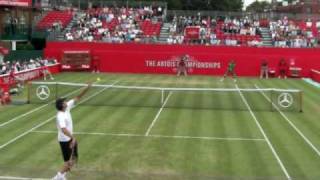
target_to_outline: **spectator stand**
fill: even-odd
[[[92,3],[86,2],[89,8],[84,11],[53,11],[48,13],[38,24],[39,28],[47,28],[50,26],[54,29],[60,29],[65,27],[76,16],[75,22],[71,22],[72,26],[64,34],[63,40],[76,41],[119,43],[131,42],[142,43],[158,42],[164,22],[170,24],[169,33],[165,42],[168,44],[195,44],[212,45],[235,46],[248,46],[252,47],[269,46],[280,47],[305,48],[318,47],[319,32],[320,26],[320,17],[315,16],[288,14],[266,13],[233,12],[191,11],[167,11],[166,5],[158,5],[157,2],[148,3],[142,2],[128,3],[120,2],[108,2]],[[199,28],[198,32],[199,38],[193,38],[188,32],[190,28]],[[262,28],[265,31],[266,37],[261,34]],[[271,38],[270,44],[268,44],[266,38]]]
[[[160,32],[163,17],[166,10],[166,4],[160,5],[156,3],[139,3],[139,6],[129,6],[131,3],[120,6],[121,2],[107,6],[108,2],[103,2],[97,6],[93,6],[94,8],[86,9],[88,10],[78,12],[77,22],[73,24],[72,29],[65,34],[65,40],[72,41],[89,41],[87,42],[99,41],[112,43],[135,42],[149,42],[150,39],[158,39]],[[151,4],[149,5],[142,5],[144,4]]]

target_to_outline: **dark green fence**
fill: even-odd
[[[19,50],[15,51],[12,51],[7,55],[4,57],[4,61],[17,61],[15,60],[23,61],[33,59],[35,59],[39,57],[43,57],[43,51],[41,50]]]

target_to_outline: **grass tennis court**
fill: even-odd
[[[240,78],[236,84],[230,79],[220,82],[218,77],[200,76],[179,77],[164,75],[100,74],[77,73],[63,73],[56,76],[56,81],[83,83],[98,77],[102,79],[101,84],[113,84],[127,86],[178,87],[199,88],[265,88],[298,89],[303,91],[303,113],[292,111],[284,111],[280,109],[255,111],[255,107],[262,107],[268,104],[268,98],[262,93],[253,95],[240,93],[211,99],[207,94],[198,94],[182,96],[177,91],[166,96],[163,106],[138,106],[138,103],[144,104],[158,100],[160,95],[153,96],[141,93],[134,96],[129,93],[115,93],[111,96],[100,95],[109,89],[94,90],[82,99],[83,103],[76,107],[72,112],[76,136],[79,142],[79,150],[80,156],[78,165],[72,171],[68,179],[114,179],[118,180],[127,179],[184,180],[199,179],[253,179],[299,179],[315,180],[320,179],[320,110],[320,90],[298,79],[282,80],[277,79],[263,80],[252,78]],[[0,107],[0,179],[12,179],[16,177],[27,178],[43,178],[47,179],[53,177],[62,164],[61,154],[57,141],[55,118],[56,111],[53,104],[34,104]],[[233,109],[183,107],[184,104],[200,105],[209,101],[215,101],[222,106],[242,107]],[[76,96],[79,88],[75,88],[71,91],[59,92]],[[177,104],[177,107],[167,108],[166,104]],[[102,105],[106,102],[118,102],[113,105]],[[131,102],[135,102],[130,106],[120,106]],[[94,105],[95,100],[101,105]]]

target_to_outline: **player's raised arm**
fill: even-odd
[[[84,89],[83,89],[79,95],[74,98],[75,103],[76,102],[80,100],[87,92],[92,85],[91,81],[89,84],[88,82],[88,86]]]

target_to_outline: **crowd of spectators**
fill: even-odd
[[[83,12],[74,13],[76,22],[70,30],[65,35],[65,39],[69,41],[83,41],[94,42],[99,41],[111,43],[138,42],[160,42],[159,34],[155,33],[150,35],[144,31],[143,24],[147,21],[155,24],[162,23],[165,18],[167,18],[169,25],[168,35],[164,41],[168,44],[192,44],[215,45],[238,46],[251,46],[258,47],[263,46],[263,41],[269,41],[271,37],[272,46],[277,47],[292,47],[296,48],[309,47],[318,47],[318,32],[320,29],[320,21],[316,22],[312,20],[302,21],[304,20],[290,20],[286,17],[276,20],[267,20],[266,24],[260,19],[255,19],[247,17],[217,16],[203,16],[199,13],[193,16],[178,16],[166,17],[166,10],[160,6],[145,6],[140,8],[122,7],[113,7],[93,8]],[[197,37],[190,37],[187,32],[187,28],[198,28],[197,32]],[[59,29],[62,27],[58,21],[54,26]],[[267,38],[262,32],[262,28],[266,28]]]
[[[53,58],[41,59],[43,58],[38,58],[34,59],[31,59],[27,61],[20,61],[20,60],[9,62],[11,61],[4,62],[0,64],[0,75],[7,74],[9,74],[11,71],[18,72],[22,71],[27,70],[35,69],[43,66],[47,66],[52,64],[56,64],[57,62],[57,60]]]
[[[316,22],[312,22],[310,19],[306,21],[296,21],[290,20],[286,17],[283,18],[277,21],[271,21],[270,24],[270,29],[272,37],[273,45],[276,47],[293,47],[297,48],[306,47],[313,47],[317,46],[318,43],[317,38],[318,29],[320,28],[320,21]]]
[[[90,42],[95,41],[99,41],[117,43],[137,41],[140,41],[144,34],[143,30],[141,28],[141,23],[144,21],[151,21],[155,23],[162,21],[163,8],[161,7],[146,6],[142,8],[109,8],[107,7],[103,8],[91,9],[84,13],[78,15],[76,25],[72,29],[72,30],[66,33],[66,39],[70,41],[75,40],[88,41]]]
[[[268,21],[266,26],[262,20],[255,20],[247,17],[241,18],[219,17],[215,18],[207,17],[201,17],[199,13],[198,16],[182,16],[173,18],[169,29],[170,35],[167,41],[168,44],[176,44],[191,43],[211,45],[243,46],[254,46],[258,47],[263,45],[262,42],[263,37],[261,28],[263,27],[267,28],[267,33],[270,33],[272,45],[275,47],[288,47],[299,48],[314,47],[318,46],[318,35],[320,28],[320,21],[313,21],[309,19],[305,21],[301,20],[290,20],[286,17],[276,21]],[[187,37],[186,30],[191,27],[199,27],[199,38],[193,39]]]
[[[172,44],[193,43],[202,44],[221,45],[236,46],[240,45],[259,46],[260,40],[260,36],[259,21],[250,20],[248,17],[244,18],[230,18],[226,17],[224,18],[220,17],[214,18],[206,16],[202,16],[201,16],[200,12],[197,16],[174,16],[172,22],[170,26],[170,36],[167,43]],[[193,39],[194,38],[189,38],[185,31],[189,27],[199,27],[199,38]],[[255,37],[253,38],[248,38],[246,37]]]

